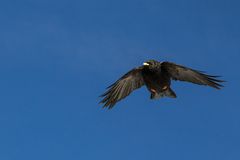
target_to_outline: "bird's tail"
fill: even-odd
[[[176,98],[177,97],[174,91],[170,88],[168,88],[165,92],[164,90],[164,95],[171,98]]]
[[[151,93],[150,99],[158,99],[165,96],[168,97],[172,98],[176,98],[177,97],[174,91],[170,88],[169,88],[163,92],[157,93]]]
[[[151,93],[150,98],[151,99],[158,99],[164,96],[163,93]]]

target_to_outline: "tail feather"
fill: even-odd
[[[164,93],[165,96],[172,98],[176,98],[177,97],[174,91],[170,88],[168,88]]]
[[[174,91],[170,88],[169,88],[163,92],[157,93],[151,93],[150,98],[151,99],[158,99],[165,96],[168,97],[172,98],[176,98],[177,97]]]
[[[150,98],[151,99],[158,99],[164,96],[163,93],[151,93]]]

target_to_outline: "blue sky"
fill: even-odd
[[[240,160],[240,119],[239,88],[240,74],[238,70],[240,55],[240,33],[239,8],[240,2],[236,0],[181,0],[159,0],[132,1],[127,0],[115,1],[105,0],[101,1],[93,0],[86,1],[68,0],[44,0],[38,1],[24,0],[20,1],[10,0],[0,2],[0,107],[0,160],[50,160],[54,159],[63,160],[93,160],[97,159],[112,160],[157,160],[161,159],[168,160],[182,159],[187,160],[210,160],[214,159],[223,160]],[[228,81],[223,89],[219,91],[210,88],[179,82],[173,83],[173,87],[178,96],[177,99],[163,99],[156,101],[149,100],[149,94],[144,87],[119,103],[111,111],[100,109],[98,96],[105,91],[106,87],[132,68],[141,65],[146,59],[154,59],[162,61],[171,61],[201,70],[206,71],[211,74],[222,75],[224,79]]]

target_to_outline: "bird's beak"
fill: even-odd
[[[143,65],[145,66],[149,66],[149,63],[144,62]]]

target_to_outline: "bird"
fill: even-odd
[[[225,82],[225,81],[218,79],[220,76],[209,75],[202,71],[196,70],[182,65],[176,64],[172,62],[164,61],[162,62],[154,60],[148,60],[140,66],[132,69],[125,74],[115,82],[106,89],[106,92],[101,95],[102,99],[99,103],[103,104],[103,108],[112,109],[116,103],[125,98],[131,93],[135,90],[145,86],[150,93],[150,99],[158,99],[164,97],[176,98],[177,96],[171,87],[172,80],[177,81],[181,81],[190,82],[194,84],[203,85],[212,87],[216,89],[220,89],[224,86],[220,83]]]

